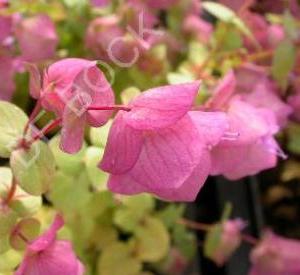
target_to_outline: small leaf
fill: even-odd
[[[9,235],[5,235],[7,236],[3,236],[1,237],[0,235],[0,265],[1,263],[1,257],[3,256],[2,254],[6,253],[11,248],[9,242]],[[0,266],[0,273],[1,271],[1,264]],[[1,272],[0,274],[2,275]]]
[[[224,209],[222,214],[221,221],[224,222],[228,220],[232,212],[232,207],[233,209],[232,203],[228,202],[226,202]]]
[[[2,272],[8,272],[8,274],[13,274],[13,272],[17,266],[18,266],[22,259],[22,255],[20,253],[13,250],[10,250],[4,254],[1,255],[0,260],[0,269],[1,275],[2,275]]]
[[[26,247],[28,242],[30,242],[37,238],[40,232],[41,225],[39,221],[36,219],[32,218],[28,218],[20,221],[15,227],[10,237],[10,243],[12,247],[16,250],[24,250]]]
[[[105,275],[138,275],[142,268],[142,265],[140,261],[133,257],[133,254],[130,248],[126,243],[117,242],[112,244],[104,250],[99,260],[98,265],[98,274]]]
[[[221,240],[222,229],[222,225],[221,224],[217,224],[213,226],[212,227],[207,233],[205,237],[204,246],[204,255],[209,258],[213,257],[214,252],[217,250],[220,244]]]
[[[12,210],[6,206],[1,206],[0,204],[0,237],[4,237],[5,235],[9,234],[11,230],[17,221],[17,214]]]
[[[144,223],[139,224],[135,231],[136,246],[135,248],[136,254],[139,259],[143,261],[150,262],[156,262],[166,257],[168,252],[170,248],[170,240],[168,232],[164,225],[159,219],[150,217],[146,217],[143,222]]]
[[[17,185],[14,197],[12,199],[9,204],[9,207],[17,213],[21,217],[25,217],[34,215],[40,208],[42,203],[42,200],[40,196],[32,196],[27,193],[18,186]],[[11,169],[4,167],[0,167],[0,199],[5,200],[7,197],[12,185],[12,173]]]
[[[22,136],[26,124],[28,119],[25,113],[20,109],[16,106],[11,103],[3,101],[0,101],[0,157],[4,158],[8,158]]]
[[[298,154],[300,154],[300,125],[296,123],[290,123],[287,129],[288,137],[288,150],[293,153]]]
[[[116,225],[121,229],[126,232],[133,232],[136,228],[137,225],[142,217],[141,215],[135,211],[131,209],[121,208],[122,209],[117,209],[115,212],[113,220],[115,224]]]
[[[158,218],[162,220],[165,225],[168,229],[172,229],[177,222],[182,216],[185,210],[185,206],[182,204],[178,205],[174,204],[170,204],[162,210],[158,212]]]
[[[249,29],[245,24],[237,15],[234,11],[227,7],[221,4],[214,2],[208,1],[206,1],[202,3],[202,7],[211,14],[220,20],[227,23],[231,23],[236,26],[236,28],[240,30],[243,34],[249,37],[249,38],[253,40],[254,39],[253,35]]]
[[[54,157],[52,153],[47,144],[39,141],[34,143],[29,150],[20,149],[13,151],[10,161],[11,166],[14,176],[21,187],[29,194],[37,196],[42,194],[49,190],[50,186],[52,183],[55,172],[55,162]]]
[[[59,146],[60,140],[60,136],[55,136],[50,140],[49,145],[51,150],[53,154],[58,167],[65,173],[75,176],[79,174],[83,170],[84,166],[83,160],[86,148],[85,144],[83,147],[78,153],[74,154],[69,154],[65,153],[61,150]]]
[[[103,148],[105,148],[108,137],[109,131],[113,121],[111,120],[109,120],[104,126],[97,128],[91,128],[90,131],[90,137],[91,143],[95,146]]]
[[[281,88],[284,90],[287,88],[288,82],[288,78],[289,74],[294,67],[296,56],[296,52],[295,48],[293,44],[289,39],[284,39],[278,46],[275,51],[272,64],[272,74],[273,78],[277,81]]]
[[[87,170],[87,174],[88,176],[90,181],[95,188],[102,191],[107,190],[108,173],[107,173],[103,171],[98,168],[99,161],[101,160],[104,153],[104,149],[103,148],[95,147],[89,147],[86,151],[85,157],[84,158],[84,162]]]

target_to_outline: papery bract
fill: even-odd
[[[13,58],[8,55],[6,56],[0,56],[0,99],[5,100],[11,100],[13,93],[15,89],[14,74],[15,76],[14,62]]]
[[[285,238],[278,236],[271,232],[266,232],[261,240],[258,244],[253,250],[250,257],[252,263],[252,267],[249,274],[252,275],[296,275],[300,274],[300,242],[297,240],[293,240]]]
[[[50,18],[46,15],[38,15],[33,17],[21,19],[16,28],[16,35],[19,45],[21,52],[21,58],[26,61],[33,62],[37,62],[52,58],[55,54],[56,47],[58,43],[58,39],[54,24]]]
[[[215,248],[215,251],[212,256],[211,254],[211,258],[217,265],[221,266],[225,264],[226,262],[232,255],[240,245],[242,240],[242,236],[241,232],[244,228],[246,223],[239,219],[234,219],[236,220],[229,220],[224,222],[221,226],[222,227],[221,238],[219,245]]]
[[[56,240],[56,232],[64,225],[62,218],[58,215],[57,215],[50,229],[37,239],[28,245],[26,251],[23,261],[15,273],[15,275],[51,275],[55,274],[60,275],[70,274],[79,275],[84,275],[84,268],[81,262],[77,258],[73,250],[70,241]]]
[[[112,126],[108,139],[108,144],[100,167],[111,174],[108,184],[110,189],[114,192],[125,194],[135,194],[143,192],[149,192],[167,200],[187,201],[194,200],[197,194],[204,183],[210,170],[210,148],[220,140],[226,128],[226,116],[222,113],[189,112],[199,88],[199,82],[188,84],[183,84],[161,87],[147,91],[136,99],[130,105],[132,109],[129,113],[119,112]]]

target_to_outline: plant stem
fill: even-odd
[[[111,110],[120,111],[120,110],[129,112],[130,110],[131,112],[131,108],[123,105],[112,105],[110,106],[92,106],[87,108],[87,111],[104,110]]]
[[[17,182],[15,178],[13,178],[12,183],[12,184],[9,191],[7,196],[4,202],[5,205],[9,205],[9,204],[12,200],[13,199],[16,192],[17,186]]]
[[[37,116],[40,112],[42,108],[40,100],[39,99],[36,103],[36,104],[33,110],[30,115],[29,119],[24,129],[23,136],[25,137],[29,129],[29,128],[33,121]]]

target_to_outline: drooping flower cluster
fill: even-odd
[[[70,274],[79,275],[83,275],[85,270],[83,265],[77,258],[72,249],[72,245],[69,241],[57,240],[56,235],[57,231],[64,225],[64,221],[60,215],[57,215],[53,223],[48,231],[32,242],[28,244],[23,261],[14,275],[55,275],[53,274],[61,275]]]

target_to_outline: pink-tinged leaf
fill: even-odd
[[[126,172],[132,168],[135,164],[140,154],[142,148],[143,142],[143,133],[140,131],[134,129],[127,125],[124,120],[124,111],[120,111],[115,118],[108,137],[108,141],[103,158],[101,162],[99,167],[103,170],[113,174],[122,174]]]
[[[63,115],[62,127],[61,136],[61,141],[60,146],[63,151],[67,153],[74,154],[81,150],[84,138],[84,134],[86,119],[86,113],[79,107],[71,104],[71,105],[65,107]]]
[[[112,90],[110,85],[106,79],[104,74],[95,66],[85,68],[78,74],[74,80],[73,96],[81,97],[82,101],[82,105],[87,107],[98,106],[109,106],[114,104],[114,94]],[[95,111],[88,111],[87,116],[87,121],[91,126],[95,127],[99,127],[105,124],[108,120],[112,114],[112,111],[102,111],[99,110]]]
[[[35,64],[30,63],[26,63],[25,65],[30,75],[30,94],[33,98],[37,99],[40,97],[40,93],[42,88],[42,80],[40,72],[38,68]]]
[[[28,247],[30,251],[34,252],[38,252],[46,249],[54,242],[56,238],[56,234],[58,230],[62,228],[64,225],[64,221],[62,217],[58,214],[57,214],[51,226],[47,232],[37,239]]]
[[[276,166],[277,162],[277,155],[280,151],[279,152],[279,147],[275,140],[271,137],[267,137],[258,140],[252,144],[235,146],[233,141],[233,146],[225,146],[219,145],[212,150],[212,168],[211,175],[218,175],[222,174],[227,178],[231,180],[236,180],[248,176],[254,175],[266,169],[272,168]]]
[[[152,89],[145,92],[137,98],[131,103],[132,110],[123,116],[128,124],[134,128],[141,130],[151,130],[165,128],[172,125],[183,117],[191,108],[200,87],[200,82],[193,82],[193,83],[164,86]]]
[[[222,109],[228,102],[233,95],[235,91],[236,85],[236,79],[234,74],[233,71],[229,71],[224,78],[223,78],[215,89],[212,98],[208,101],[207,106],[212,109],[217,110]]]
[[[223,136],[224,136],[229,128],[229,123],[227,114],[222,112],[208,112],[194,111],[190,111],[189,114],[198,130],[199,134],[208,146],[214,146],[218,144]],[[228,133],[226,134],[230,134],[235,135],[235,133]]]

